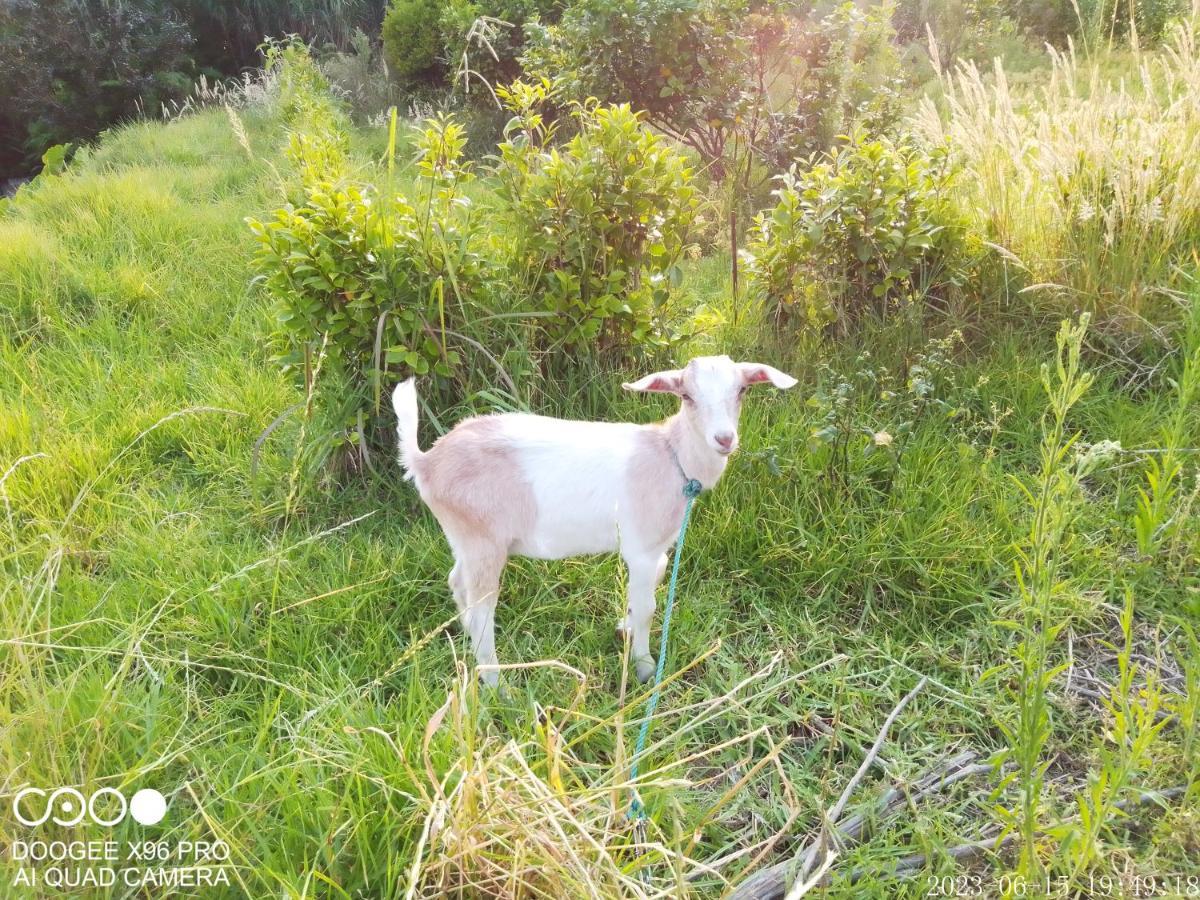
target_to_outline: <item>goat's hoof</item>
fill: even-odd
[[[650,657],[645,657],[637,661],[636,668],[636,673],[640,683],[644,684],[651,680],[655,674],[656,666],[654,659]]]
[[[622,644],[630,637],[630,633],[626,619],[622,619],[617,622],[614,633],[617,643]]]

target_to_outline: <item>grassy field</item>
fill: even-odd
[[[754,867],[787,859],[843,790],[895,704],[925,676],[926,687],[902,712],[850,805],[871,812],[876,796],[963,749],[985,761],[1007,744],[999,725],[1018,714],[1013,688],[1014,664],[1017,549],[1026,545],[1033,512],[1019,480],[1035,476],[1046,403],[1038,368],[1054,359],[1057,317],[1015,310],[980,329],[978,317],[870,329],[839,345],[763,335],[754,314],[701,332],[689,350],[767,360],[801,379],[792,393],[754,397],[743,418],[742,447],[720,487],[697,504],[683,565],[666,671],[687,670],[667,685],[641,772],[656,855],[624,854],[627,766],[643,691],[627,683],[612,629],[622,603],[623,574],[613,559],[512,563],[506,573],[496,633],[502,663],[560,662],[506,672],[506,694],[483,694],[460,670],[470,657],[445,584],[450,558],[436,524],[390,460],[374,475],[322,481],[295,464],[301,420],[288,418],[256,448],[265,429],[300,397],[268,357],[269,309],[252,275],[253,240],[243,220],[278,206],[281,127],[271,116],[244,113],[250,154],[220,109],[165,123],[136,124],[111,133],[65,174],[32,187],[0,217],[0,473],[4,506],[0,616],[0,741],[6,801],[22,785],[160,789],[170,806],[161,826],[47,828],[57,838],[228,842],[230,886],[179,891],[179,896],[398,897],[462,890],[559,855],[598,853],[581,834],[602,835],[612,866],[591,865],[592,882],[545,870],[546,896],[620,895],[649,879],[646,892],[716,894]],[[1053,661],[1071,666],[1051,680],[1046,807],[1070,817],[1077,793],[1104,764],[1112,715],[1079,688],[1108,692],[1126,589],[1134,594],[1137,683],[1161,667],[1157,689],[1180,718],[1155,736],[1133,780],[1143,790],[1189,785],[1188,797],[1138,811],[1101,837],[1095,874],[1197,875],[1196,649],[1179,624],[1197,613],[1196,519],[1183,514],[1169,548],[1149,560],[1138,554],[1133,521],[1147,456],[1124,452],[1087,474],[1061,545]],[[987,773],[883,823],[832,867],[833,896],[927,896],[930,876],[961,872],[944,851],[994,828],[994,805],[1013,802]],[[810,440],[824,413],[818,396],[867,367],[891,371],[900,385],[917,353],[957,330],[937,391],[956,415],[928,414],[912,432],[895,475],[878,459],[839,469]],[[1067,418],[1083,443],[1154,449],[1177,405],[1175,356],[1144,378],[1094,343],[1083,358],[1097,378]],[[614,372],[580,386],[547,387],[540,411],[650,421],[671,411],[666,401],[637,399],[618,390],[632,372]],[[690,262],[683,296],[703,299],[731,320],[726,259]],[[984,895],[998,895],[1004,863],[985,858],[972,868]],[[890,863],[912,852],[930,855],[918,878],[888,878]],[[57,896],[51,888],[12,888],[15,867],[7,856],[1,896]],[[1183,411],[1183,447],[1200,445],[1200,413]],[[80,889],[84,896],[162,896],[149,888]],[[1187,457],[1178,508],[1195,489],[1195,457]],[[886,431],[864,393],[855,420]],[[5,845],[26,836],[8,815],[0,819]],[[359,153],[377,153],[385,136],[359,133]],[[446,421],[487,402],[467,397]],[[549,850],[553,822],[571,832]]]

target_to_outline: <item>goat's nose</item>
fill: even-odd
[[[721,432],[714,435],[714,440],[722,449],[729,450],[732,446],[735,439],[735,434],[732,432]]]

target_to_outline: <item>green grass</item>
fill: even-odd
[[[22,785],[161,789],[171,806],[162,826],[117,825],[114,839],[228,840],[235,865],[228,896],[403,897],[431,790],[422,749],[427,724],[456,683],[456,662],[468,657],[445,582],[450,556],[434,521],[390,463],[376,477],[292,483],[300,422],[288,419],[265,441],[256,475],[251,452],[262,431],[300,398],[266,351],[271,315],[251,275],[252,238],[242,221],[277,204],[280,131],[273,119],[244,113],[254,160],[238,144],[223,111],[207,111],[168,125],[138,124],[113,132],[63,177],[34,186],[0,220],[0,474],[6,503],[0,605],[0,749],[7,797]],[[647,789],[649,811],[670,847],[685,846],[700,825],[694,857],[711,859],[764,840],[796,815],[770,862],[816,826],[861,760],[887,713],[923,674],[931,684],[902,715],[857,801],[963,747],[987,756],[1002,747],[995,718],[1013,711],[1001,679],[980,680],[986,670],[1011,658],[1015,637],[995,622],[1014,614],[1013,545],[1028,532],[1028,511],[1011,476],[1034,472],[1045,400],[1035,373],[1052,356],[1055,322],[1002,322],[984,334],[973,329],[957,360],[952,395],[979,415],[1011,409],[994,430],[933,420],[917,430],[892,493],[881,493],[861,460],[846,488],[828,478],[823,458],[809,446],[818,362],[846,369],[864,346],[883,364],[898,367],[925,339],[898,326],[863,335],[855,346],[817,346],[762,335],[746,312],[737,327],[716,325],[696,340],[696,352],[759,353],[802,380],[793,393],[755,397],[744,415],[741,452],[718,489],[698,502],[685,556],[667,671],[721,646],[665,692],[652,763],[668,763],[767,727],[683,771],[693,783]],[[506,572],[497,626],[501,662],[559,659],[587,676],[582,710],[605,721],[620,708],[621,659],[611,631],[622,602],[622,575],[614,559],[577,559],[554,564],[515,559]],[[1061,574],[1070,591],[1056,599],[1077,637],[1114,634],[1125,583],[1134,585],[1139,623],[1167,634],[1196,607],[1195,565],[1175,571],[1136,560],[1131,518],[1143,469],[1128,457],[1088,479]],[[906,852],[931,852],[934,874],[957,871],[939,850],[970,838],[991,820],[983,782],[896,820],[840,859],[834,873],[880,868]],[[1085,440],[1153,447],[1173,394],[1161,377],[1135,393],[1121,370],[1096,357],[1097,382],[1069,416]],[[1135,818],[1137,829],[1116,831],[1101,871],[1192,872],[1200,822],[1193,803]],[[577,680],[557,669],[510,672],[507,697],[484,698],[472,734],[529,741],[536,732],[534,705],[571,707]],[[1053,697],[1050,792],[1066,809],[1102,736],[1099,719],[1059,693]],[[651,421],[670,407],[621,393],[626,372],[580,384],[542,387],[547,411]],[[675,710],[725,693],[779,652],[783,658],[767,689],[687,731]],[[709,258],[692,266],[686,290],[717,309],[728,305],[725,262]],[[1166,728],[1141,787],[1187,781],[1178,736]],[[574,748],[587,765],[609,766],[618,740],[606,724]],[[462,749],[442,728],[431,738],[429,763],[439,778],[461,759]],[[855,896],[926,895],[925,878],[899,883],[867,876]],[[705,811],[773,745],[780,756],[710,817]],[[41,834],[95,840],[102,828],[45,828]],[[4,844],[28,837],[6,813],[0,820]],[[1187,447],[1200,444],[1200,416],[1186,416]],[[841,654],[845,657],[788,685],[780,681]],[[712,879],[694,884],[703,895],[720,893]],[[587,727],[558,719],[567,738]],[[359,146],[379,148],[378,135],[361,135]],[[5,856],[4,897],[15,871]],[[748,856],[724,870],[735,878]]]

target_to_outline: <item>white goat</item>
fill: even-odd
[[[717,483],[738,443],[737,427],[744,393],[753,384],[769,382],[781,390],[793,387],[797,380],[768,365],[735,362],[723,356],[693,358],[683,369],[660,372],[622,386],[628,391],[676,393],[681,399],[680,411],[662,423],[646,424],[571,421],[526,414],[499,414],[466,418],[423,453],[417,442],[418,410],[415,384],[411,378],[395,387],[393,402],[397,417],[401,464],[443,529],[455,559],[448,581],[486,683],[497,683],[494,624],[501,572],[510,554],[546,559],[619,551],[628,567],[627,614],[617,628],[630,630],[638,678],[645,683],[656,667],[648,645],[657,587],[667,566],[666,553],[678,535],[685,507],[684,484],[694,478],[707,490]]]

